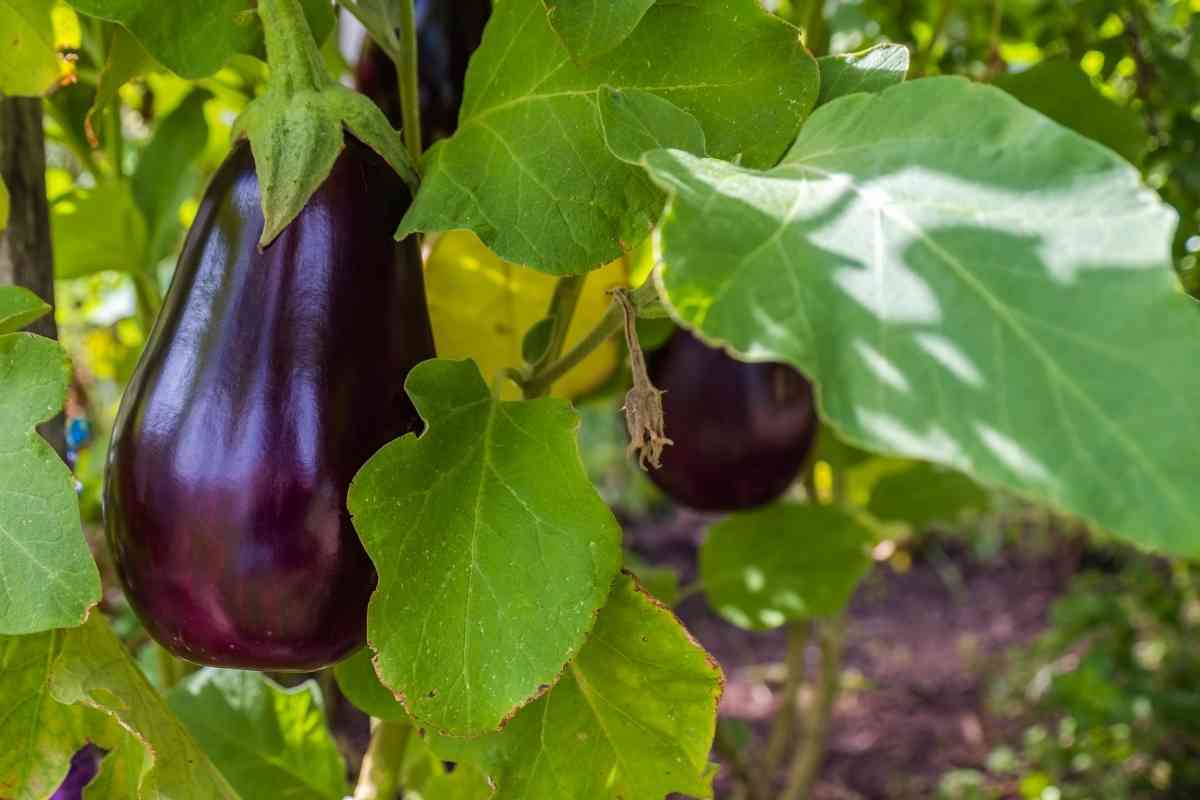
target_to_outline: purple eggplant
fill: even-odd
[[[681,329],[662,347],[646,355],[651,380],[663,393],[665,434],[675,442],[663,451],[661,468],[648,471],[653,482],[677,503],[702,511],[736,511],[763,505],[777,498],[794,482],[813,444],[817,427],[811,384],[799,372],[784,363],[742,363]]]
[[[484,29],[490,15],[491,0],[416,0],[415,11],[418,40],[418,75],[423,142],[427,145],[451,135],[456,130],[469,59],[481,43]],[[376,44],[367,40],[355,72],[355,87],[376,102],[387,115],[393,126],[399,128],[402,124],[397,72],[390,59]]]
[[[94,744],[88,744],[74,754],[71,760],[68,773],[62,783],[49,800],[82,800],[84,788],[93,780],[98,773],[101,759],[105,752]]]
[[[310,671],[340,660],[364,643],[367,601],[377,582],[374,570],[350,522],[345,500],[354,473],[380,446],[421,426],[402,386],[411,367],[434,355],[417,242],[393,242],[393,233],[411,200],[409,189],[380,156],[347,134],[346,148],[300,215],[261,253],[257,245],[264,223],[252,152],[244,141],[237,144],[206,190],[160,314],[118,412],[105,476],[106,531],[127,596],[149,633],[171,652],[193,662],[229,668]]]

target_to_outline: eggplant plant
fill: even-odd
[[[812,798],[839,692],[851,597],[898,527],[927,525],[998,497],[1020,498],[1144,548],[1186,559],[1200,554],[1198,417],[1200,310],[1179,283],[1197,223],[1184,181],[1155,159],[1144,174],[1126,159],[1175,141],[1078,123],[1078,107],[1109,114],[1115,94],[1070,71],[1073,102],[1037,95],[1028,79],[1002,79],[1012,10],[988,12],[989,47],[956,77],[944,39],[968,28],[950,3],[915,50],[881,40],[861,51],[821,3],[761,5],[758,0],[440,0],[338,0],[370,36],[356,66],[337,50],[335,7],[322,0],[73,0],[1,6],[0,129],[0,281],[17,250],[49,277],[56,256],[62,344],[22,329],[54,310],[52,297],[0,285],[0,701],[0,798],[47,800],[83,751],[100,761],[83,798],[386,798],[543,800],[736,796],[753,800]],[[627,557],[620,522],[584,468],[575,404],[621,406],[630,435],[629,459],[706,530],[686,589]],[[769,731],[757,736],[717,718],[726,675],[671,609],[691,598],[741,630],[785,632],[788,646]],[[95,436],[66,464],[38,431],[55,424],[69,390],[71,420],[90,419]],[[455,357],[436,357],[429,307],[453,310]],[[909,15],[862,3],[901,31],[919,29]],[[676,331],[661,348],[647,334],[666,320]],[[102,304],[78,299],[81,285],[118,298]],[[1175,58],[1182,44],[1131,56]],[[102,520],[88,512],[103,480]]]

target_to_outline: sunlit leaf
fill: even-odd
[[[554,274],[581,273],[613,260],[647,236],[647,224],[661,209],[661,195],[640,170],[608,153],[598,112],[600,87],[648,92],[667,100],[701,122],[710,154],[767,167],[782,154],[817,99],[817,64],[802,46],[796,29],[764,11],[756,0],[660,0],[649,9],[634,31],[614,49],[584,64],[575,61],[549,23],[542,0],[506,0],[495,7],[482,44],[471,60],[457,134],[435,145],[426,156],[420,193],[401,225],[401,233],[470,228],[501,258]]]
[[[653,174],[674,196],[662,231],[664,288],[682,322],[754,360],[787,360],[815,380],[823,416],[854,445],[948,465],[987,485],[1002,486],[1092,520],[1139,544],[1188,555],[1200,554],[1200,497],[1190,484],[1200,470],[1200,422],[1190,405],[1200,393],[1200,307],[1181,291],[1169,258],[1175,215],[1141,184],[1139,174],[1115,154],[1029,110],[1001,91],[951,77],[908,82],[876,95],[850,95],[817,110],[780,166],[765,173],[665,150],[647,156]]]
[[[71,473],[56,453],[34,428],[61,411],[66,395],[69,370],[65,352],[56,342],[28,333],[10,333],[0,337],[0,634],[15,635],[79,625],[100,595],[99,575],[83,536]],[[37,318],[26,290],[0,286],[0,306],[6,327]]]
[[[357,473],[349,493],[349,507],[357,530],[380,575],[368,612],[368,635],[383,682],[406,699],[407,709],[418,722],[439,731],[468,735],[496,729],[519,708],[556,681],[565,663],[579,650],[607,596],[620,562],[620,528],[584,473],[576,442],[579,418],[564,401],[551,399],[504,403],[493,396],[472,361],[431,360],[415,367],[405,386],[428,428],[419,438],[410,434],[384,447]]]
[[[53,668],[50,683],[51,695],[63,704],[82,704],[112,717],[141,744],[143,752],[138,795],[143,798],[169,798],[173,800],[237,800],[238,796],[173,714],[105,622],[103,615],[94,613],[85,625],[65,633],[61,653]],[[121,750],[127,757],[137,758],[136,748]]]
[[[71,279],[107,270],[135,273],[144,269],[147,244],[146,222],[135,202],[128,181],[108,180],[90,189],[79,189],[51,208],[51,226],[56,276],[61,279]]]
[[[21,96],[40,96],[48,92],[58,80],[59,68],[55,47],[55,40],[48,1],[43,0],[0,0],[0,95]]]
[[[472,740],[437,739],[433,748],[446,758],[477,764],[497,786],[495,800],[560,800],[567,797],[609,800],[632,798],[660,800],[672,791],[698,798],[712,797],[708,761],[716,720],[716,705],[724,683],[720,668],[688,634],[669,611],[646,595],[628,575],[619,578],[587,644],[550,693],[522,711],[502,732]]]

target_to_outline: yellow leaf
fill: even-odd
[[[9,214],[9,205],[10,201],[8,191],[2,179],[0,179],[0,232],[6,228]]]
[[[450,359],[473,358],[489,381],[505,368],[523,364],[521,346],[526,331],[545,315],[557,280],[553,276],[503,261],[484,246],[473,233],[466,231],[450,231],[438,238],[426,262],[425,279],[438,356]],[[610,304],[609,289],[627,284],[625,262],[617,260],[589,274],[565,343],[568,349],[581,339],[601,318]],[[616,340],[608,341],[554,385],[553,395],[570,399],[594,389],[604,382],[618,365],[620,351]]]
[[[59,68],[54,43],[54,35],[48,7],[34,0],[0,0],[0,93],[12,96],[41,96],[54,86],[59,76]]]

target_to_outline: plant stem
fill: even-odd
[[[352,800],[392,800],[398,795],[402,782],[401,770],[410,737],[413,730],[407,723],[378,720],[373,719],[371,739],[364,758]]]
[[[153,277],[143,272],[136,272],[131,275],[134,286],[138,312],[144,332],[148,337],[162,303],[161,293]]]
[[[731,800],[744,800],[753,783],[748,763],[743,753],[728,733],[728,729],[717,722],[715,735],[714,746],[718,754],[725,760],[735,780],[735,788]]]
[[[271,69],[270,83],[288,96],[305,91],[317,91],[329,84],[330,79],[324,70],[324,63],[308,24],[300,0],[258,0],[258,11],[263,23],[268,63]]]
[[[519,382],[527,397],[541,396],[556,381],[580,363],[593,351],[623,329],[624,316],[620,304],[613,303],[590,332],[571,349],[559,358],[526,372],[524,380]],[[648,281],[630,294],[638,310],[650,307],[658,302],[658,297],[652,281]]]
[[[413,166],[419,170],[423,148],[419,97],[418,66],[418,47],[413,0],[399,0],[399,60],[394,63],[398,72],[404,137]]]
[[[805,681],[805,655],[812,628],[811,621],[794,622],[789,628],[785,664],[785,682],[782,693],[782,702],[776,713],[762,760],[755,789],[758,798],[771,797],[772,781],[783,760],[789,746],[794,740],[796,723],[798,718],[798,700]]]
[[[807,11],[803,27],[805,45],[813,56],[818,57],[825,55],[828,50],[830,39],[829,30],[824,17],[824,0],[809,0]]]
[[[561,277],[558,281],[547,311],[547,318],[552,319],[550,339],[546,350],[533,367],[535,371],[544,366],[556,361],[561,357],[567,334],[586,280],[586,275]],[[526,396],[530,399],[547,394],[552,383],[544,383],[537,386],[538,394],[527,392]]]
[[[821,659],[819,693],[809,715],[809,725],[803,746],[797,750],[791,764],[786,788],[779,800],[808,800],[824,756],[834,704],[840,689],[841,668],[845,631],[845,619],[840,617],[818,628]]]

